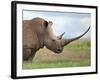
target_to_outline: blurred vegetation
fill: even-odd
[[[91,44],[90,41],[86,40],[78,40],[80,41],[73,42],[70,44],[64,47],[66,50],[66,48],[69,49],[75,49],[73,50],[77,49],[75,50],[79,49],[77,50],[81,49],[85,49],[90,48]]]

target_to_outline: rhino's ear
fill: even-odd
[[[44,20],[43,25],[46,29],[48,25],[48,23],[49,22],[45,21]]]

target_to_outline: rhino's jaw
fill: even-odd
[[[60,51],[56,50],[53,52],[57,53],[61,53],[62,51],[63,50]]]
[[[60,53],[63,51],[63,48],[59,49],[51,49],[53,50],[49,49],[55,53],[59,54]]]
[[[45,48],[47,48],[53,52],[56,53],[61,53],[63,50],[63,48],[59,49],[51,49],[47,47]]]

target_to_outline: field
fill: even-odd
[[[32,62],[23,62],[22,67],[24,69],[29,69],[44,68],[53,68],[68,67],[77,67],[86,66],[90,66],[90,56],[91,56],[90,52],[91,54],[90,50],[91,52],[90,47],[91,49],[90,41],[86,40],[77,40],[79,41],[75,41],[64,47],[64,49],[62,53],[58,54],[56,54],[49,50],[45,48],[41,49],[38,51],[37,52],[35,56],[35,57]]]

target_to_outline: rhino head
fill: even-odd
[[[68,39],[64,38],[63,39],[63,35],[66,33],[64,31],[61,35],[57,36],[55,35],[53,30],[52,27],[53,24],[52,21],[47,22],[46,20],[45,22],[46,30],[43,38],[43,42],[44,46],[47,46],[45,47],[52,51],[56,53],[61,53],[63,50],[64,46],[68,45],[69,43],[79,39],[83,36],[89,31],[90,27],[82,34],[76,37]]]

